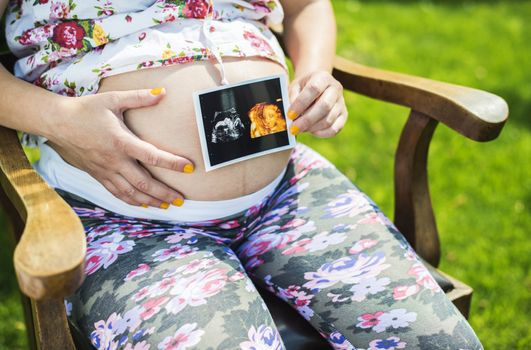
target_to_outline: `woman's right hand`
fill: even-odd
[[[116,197],[132,205],[151,206],[167,209],[170,203],[179,206],[183,204],[183,197],[180,193],[154,178],[139,162],[187,173],[193,172],[194,165],[187,159],[159,149],[135,136],[125,125],[123,113],[129,109],[152,106],[158,103],[165,94],[165,89],[157,88],[152,90],[115,91],[78,97],[67,98],[60,110],[64,111],[54,126],[55,134],[48,136],[49,142],[67,162],[80,169],[85,171],[101,183]]]

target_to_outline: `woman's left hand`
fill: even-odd
[[[343,95],[343,87],[331,74],[324,70],[320,70],[295,79],[291,83],[289,89],[289,95],[291,103],[288,116],[293,122],[290,130],[292,134],[296,135],[302,132],[309,132],[315,136],[324,138],[335,136],[344,126],[347,120],[348,114]]]

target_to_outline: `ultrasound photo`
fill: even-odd
[[[206,171],[267,154],[291,148],[295,146],[295,137],[288,132],[291,121],[285,117],[289,102],[287,95],[287,83],[285,75],[275,75],[222,86],[206,90],[195,92],[193,96],[198,128]]]
[[[215,112],[212,124],[213,124],[213,128],[211,136],[211,143],[221,143],[238,140],[243,134],[245,128],[238,113],[237,112],[235,106],[229,109],[224,111],[217,111]]]

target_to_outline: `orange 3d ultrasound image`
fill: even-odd
[[[263,102],[255,104],[249,111],[248,115],[251,122],[250,133],[250,138],[255,138],[287,130],[286,129],[286,122],[279,107],[277,105]]]

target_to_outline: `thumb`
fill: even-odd
[[[130,109],[151,106],[157,104],[164,96],[167,91],[163,88],[156,88],[152,89],[145,89],[122,91],[118,91],[108,92],[108,107],[114,110],[123,112],[128,109]]]
[[[289,98],[290,105],[296,98],[300,92],[301,91],[300,80],[296,80],[291,83],[288,90]]]
[[[287,113],[287,117],[292,120],[296,119],[298,115],[297,114],[296,112],[291,109],[291,106],[299,94],[301,90],[300,80],[295,80],[290,84],[288,93],[289,95],[289,108]]]

